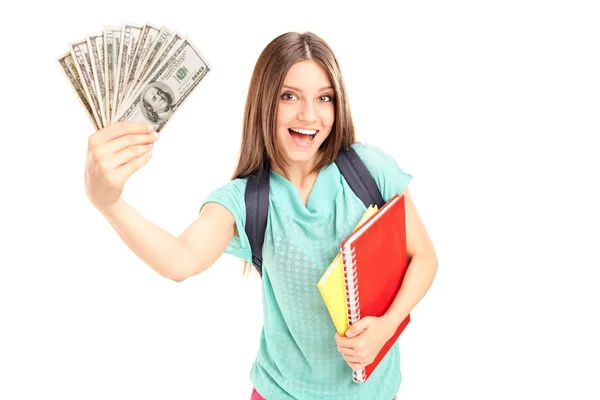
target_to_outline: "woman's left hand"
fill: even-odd
[[[361,319],[347,330],[345,338],[336,333],[335,336],[338,351],[341,353],[344,359],[353,370],[361,369],[372,363],[383,346],[393,334],[390,325],[384,317],[374,317],[368,316]]]

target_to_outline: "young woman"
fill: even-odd
[[[86,191],[89,199],[108,220],[122,239],[138,257],[163,276],[178,282],[205,271],[225,252],[237,256],[251,269],[252,256],[245,230],[245,208],[244,193],[248,175],[264,167],[270,175],[269,217],[264,241],[262,272],[264,324],[258,354],[249,374],[254,387],[252,399],[393,399],[401,383],[399,347],[397,342],[365,384],[354,384],[351,370],[363,367],[371,362],[398,325],[429,290],[437,269],[437,262],[433,246],[418,214],[407,187],[411,178],[392,157],[377,147],[356,142],[348,100],[339,65],[333,52],[322,39],[311,33],[288,33],[275,38],[260,55],[252,76],[246,105],[240,157],[232,180],[210,193],[200,208],[199,217],[177,238],[147,220],[121,199],[124,182],[149,160],[151,147],[157,137],[143,124],[131,122],[113,124],[91,135],[86,170]],[[366,209],[340,174],[334,161],[338,152],[349,147],[356,151],[374,178],[385,202],[399,192],[405,195],[409,265],[402,288],[386,314],[380,318],[366,317],[350,328],[345,338],[337,334],[316,284],[339,250],[340,243],[353,229]]]

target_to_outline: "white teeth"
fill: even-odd
[[[299,133],[307,135],[312,135],[316,134],[317,131],[315,130],[296,129],[295,129],[290,129],[292,130]]]

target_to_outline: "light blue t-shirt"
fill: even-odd
[[[268,218],[263,248],[262,296],[264,321],[258,353],[250,372],[251,382],[259,393],[268,400],[298,399],[303,400],[340,400],[391,399],[397,394],[401,381],[399,345],[397,341],[364,385],[353,383],[351,369],[338,351],[335,339],[336,331],[316,284],[340,250],[341,241],[350,234],[366,210],[365,206],[348,185],[334,162],[333,163],[320,171],[305,206],[296,187],[283,176],[271,170]],[[390,155],[374,145],[358,143],[352,146],[374,178],[385,201],[402,192],[413,176],[406,173]],[[245,229],[246,214],[244,196],[247,178],[233,180],[212,192],[203,203],[216,202],[227,208],[235,219],[239,236],[234,236],[224,252],[252,263],[252,255]]]

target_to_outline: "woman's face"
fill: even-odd
[[[278,145],[289,163],[309,161],[315,156],[320,146],[330,133],[335,118],[334,95],[334,89],[328,74],[324,68],[317,62],[313,60],[304,60],[296,63],[291,67],[286,76],[279,97],[276,127],[276,139]]]

